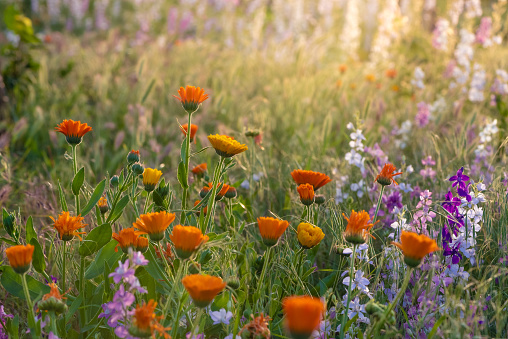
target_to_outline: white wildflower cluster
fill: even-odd
[[[350,185],[350,189],[353,193],[354,191],[358,197],[358,198],[362,198],[364,194],[364,186],[365,188],[364,180],[362,179],[357,183],[353,183]]]
[[[400,8],[397,0],[384,0],[385,6],[378,16],[378,30],[370,52],[370,63],[374,66],[379,64],[384,61],[389,59],[389,49],[394,39],[397,38],[397,30],[395,27],[395,20],[400,17]]]
[[[405,120],[402,124],[400,128],[395,133],[399,138],[395,139],[395,144],[397,148],[404,149],[407,145],[408,140],[409,142],[409,135],[411,131],[412,127],[412,122],[409,120]]]
[[[480,158],[484,158],[492,154],[492,150],[487,147],[491,142],[494,135],[498,133],[499,130],[497,126],[497,119],[492,121],[489,119],[485,125],[483,129],[479,134],[480,142],[475,151],[476,156]]]
[[[351,148],[350,152],[346,153],[345,160],[350,164],[359,168],[363,174],[365,170],[364,164],[365,160],[363,156],[364,149],[363,140],[366,140],[361,129],[356,129],[352,122],[347,124],[347,129],[352,131],[350,135],[351,140],[349,144]]]
[[[455,0],[457,1],[453,2],[450,8],[449,14],[451,21],[451,22],[454,26],[457,25],[461,14],[462,14],[464,7],[464,0]]]
[[[438,99],[431,104],[430,103],[429,109],[431,113],[431,116],[428,118],[432,119],[435,116],[434,113],[443,113],[445,112],[447,107],[447,103],[444,97],[440,96]]]
[[[449,88],[452,89],[458,86],[462,86],[466,84],[469,79],[469,77],[471,70],[471,62],[473,58],[474,54],[474,50],[473,45],[476,38],[474,34],[470,32],[465,29],[461,29],[460,34],[460,41],[457,45],[454,54],[457,65],[453,69],[453,76],[455,80],[450,83]]]
[[[345,192],[343,192],[343,188],[347,182],[348,178],[347,176],[341,176],[336,182],[336,189],[335,200],[336,204],[342,203],[349,197],[349,193]]]
[[[485,100],[484,93],[484,89],[486,85],[486,73],[482,66],[476,63],[475,62],[473,69],[473,75],[470,83],[470,87],[468,95],[468,99],[472,102],[482,102]]]
[[[433,37],[432,41],[433,47],[437,49],[437,50],[446,51],[448,50],[448,37],[452,34],[453,30],[450,27],[449,21],[443,18],[441,18],[436,21],[434,32],[433,30]]]
[[[407,231],[411,230],[411,225],[407,221],[407,217],[406,219],[405,215],[407,208],[405,204],[396,214],[397,216],[397,221],[393,222],[390,226],[394,231],[394,232],[389,234],[388,237],[393,240],[397,240],[400,239],[400,235],[402,232],[402,230]]]
[[[508,94],[508,72],[502,69],[498,69],[497,71],[496,69],[496,77],[492,86],[491,87],[491,92],[495,94],[503,96]]]
[[[348,54],[348,56],[354,59],[358,57],[357,53],[360,43],[361,32],[360,23],[359,10],[358,6],[359,4],[359,0],[351,0],[346,3],[345,19],[342,33],[340,39],[340,43],[343,51]]]
[[[425,85],[423,81],[425,77],[425,73],[424,72],[420,67],[416,67],[414,71],[414,75],[412,81],[411,79],[411,84],[417,88],[420,89],[424,89],[425,87]]]
[[[471,18],[480,17],[482,14],[481,1],[479,0],[466,0],[464,4],[465,10],[465,15],[467,18]]]

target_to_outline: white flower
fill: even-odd
[[[406,172],[409,174],[413,173],[414,171],[414,169],[412,165],[408,165],[406,168]]]
[[[398,187],[405,193],[412,192],[413,192],[413,190],[411,186],[411,184],[401,183],[400,183]]]
[[[244,180],[241,184],[240,187],[248,190],[249,188],[250,190],[250,184],[248,180]]]
[[[226,325],[229,325],[230,321],[233,316],[232,312],[228,311],[227,311],[223,308],[218,311],[212,311],[210,312],[210,316],[213,321],[213,325],[222,323]]]
[[[227,336],[223,338],[225,339],[233,339],[233,335],[232,333]],[[236,335],[235,339],[242,339],[242,337],[238,335]]]
[[[353,124],[354,123],[349,122],[346,127],[347,129],[352,130],[355,128]]]
[[[369,291],[369,290],[367,286],[370,283],[368,279],[363,276],[363,271],[359,270],[355,272],[355,277],[352,283],[351,288],[354,290],[356,288],[362,292],[368,295]],[[343,284],[349,286],[350,282],[350,278],[349,276],[343,279]]]

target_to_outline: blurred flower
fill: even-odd
[[[113,233],[112,238],[118,242],[117,246],[115,248],[115,253],[118,249],[118,246],[120,246],[123,252],[127,254],[130,247],[131,248],[137,251],[141,251],[141,249],[145,249],[149,246],[146,238],[140,237],[140,234],[144,233],[137,231],[133,228],[127,228],[119,231],[119,233]],[[144,240],[138,241],[141,239],[146,239]],[[146,240],[146,246],[144,245]]]
[[[340,64],[338,68],[341,73],[345,73],[347,69],[347,65],[344,64]]]
[[[191,124],[191,128],[190,139],[191,142],[194,141],[196,140],[194,139],[198,129],[198,126],[194,124]],[[187,134],[188,128],[188,124],[185,124],[181,126],[181,130],[185,137]]]
[[[148,303],[143,303],[142,305],[138,305],[134,311],[133,318],[133,322],[131,327],[128,332],[139,337],[148,337],[153,335],[154,339],[156,337],[156,333],[160,336],[162,336],[167,339],[171,338],[167,332],[170,328],[169,327],[165,328],[157,321],[163,317],[161,316],[156,316],[154,312],[157,304],[152,298]]]
[[[258,227],[263,241],[266,246],[274,246],[282,235],[289,225],[288,221],[278,219],[270,217],[257,217]]]
[[[309,249],[319,244],[325,235],[322,230],[318,227],[307,223],[300,223],[297,228],[297,237],[300,244],[304,249]]]
[[[387,69],[385,73],[386,77],[393,79],[394,78],[397,76],[397,70],[395,69]]]
[[[225,198],[229,199],[233,199],[237,197],[237,192],[236,188],[232,186],[228,186],[226,193],[224,195]]]
[[[150,192],[154,190],[159,181],[161,176],[162,176],[162,172],[156,169],[149,168],[145,168],[143,174],[143,184],[145,187],[146,192]]]
[[[145,214],[140,215],[133,224],[133,226],[141,231],[141,233],[148,234],[151,241],[158,242],[164,238],[164,233],[169,226],[174,220],[176,217],[174,213],[167,213],[165,210],[160,212],[156,212]]]
[[[417,104],[417,109],[418,111],[415,117],[415,121],[417,126],[421,128],[424,127],[429,123],[430,113],[429,105],[425,102],[421,102]]]
[[[202,231],[198,228],[193,226],[187,226],[177,225],[173,227],[173,229],[170,238],[174,245],[176,253],[180,259],[186,259],[190,257],[196,250],[201,244],[206,243],[209,239],[208,235],[203,235]]]
[[[204,308],[210,304],[218,293],[219,293],[225,288],[226,284],[220,277],[216,277],[204,274],[193,274],[185,276],[182,281],[185,288],[193,300],[195,305],[198,307]]]
[[[207,163],[202,163],[198,165],[191,169],[191,172],[195,175],[199,177],[201,177],[206,173],[207,169]]]
[[[282,304],[286,327],[293,337],[300,338],[309,338],[315,329],[316,330],[319,326],[325,310],[325,306],[321,299],[309,296],[293,296],[291,297],[284,298]]]
[[[312,185],[310,184],[302,184],[297,187],[297,190],[300,196],[300,200],[303,205],[308,206],[312,205],[314,202],[314,189]]]
[[[198,109],[200,104],[208,98],[208,94],[204,94],[204,90],[199,87],[190,86],[186,86],[186,88],[180,87],[179,92],[178,90],[179,96],[172,95],[179,100],[182,104],[183,108],[190,114],[194,113]]]
[[[345,240],[353,244],[362,244],[366,242],[367,236],[371,236],[369,231],[375,224],[369,223],[370,215],[365,211],[355,212],[353,209],[349,218],[343,213],[343,217],[348,221],[344,234]]]
[[[435,49],[443,51],[447,51],[448,47],[448,36],[452,34],[453,30],[450,28],[450,24],[448,20],[441,18],[439,18],[436,22],[433,32],[432,44]]]
[[[222,308],[218,311],[210,311],[210,316],[213,322],[213,325],[220,324],[222,324],[229,325],[230,321],[233,316],[233,312],[227,311],[223,308]]]
[[[251,313],[251,321],[244,325],[239,334],[248,338],[257,338],[262,339],[260,338],[268,339],[270,338],[269,321],[272,319],[268,316],[264,316],[262,312],[258,317],[254,317]]]
[[[57,315],[61,314],[67,310],[67,306],[63,300],[64,298],[60,293],[56,284],[52,283],[48,285],[50,288],[50,292],[44,295],[37,305],[37,308],[42,311],[53,312]]]
[[[215,134],[217,135],[209,135],[208,139],[219,156],[227,158],[232,157],[249,149],[246,145],[240,143],[233,138],[229,136]]]
[[[202,204],[201,209],[201,211],[202,209],[205,215],[207,214],[207,206],[205,205],[203,206]],[[194,208],[195,207],[202,202],[200,201],[202,200],[196,200],[194,204]],[[199,216],[200,212],[198,209],[197,211],[194,212]]]
[[[436,240],[431,239],[425,235],[419,235],[412,232],[402,231],[401,238],[401,243],[391,242],[396,246],[400,248],[403,253],[405,262],[408,266],[412,267],[416,267],[420,264],[422,260],[426,255],[435,251],[440,250],[435,241]]]
[[[365,80],[368,82],[373,83],[376,79],[375,75],[373,74],[368,74],[365,76]]]
[[[51,215],[50,217],[54,222],[54,228],[58,231],[61,240],[66,241],[71,241],[76,235],[82,241],[80,234],[84,234],[87,232],[75,232],[78,230],[88,225],[82,223],[84,218],[80,216],[71,217],[69,212],[62,212],[58,217],[56,221]]]
[[[34,246],[29,244],[27,245],[17,245],[10,247],[5,250],[5,253],[9,261],[10,266],[12,267],[15,272],[19,274],[23,274],[27,272],[30,268],[31,263],[34,250]]]
[[[56,127],[55,126],[55,131],[59,132],[65,135],[67,142],[71,145],[76,145],[80,144],[84,135],[93,129],[85,123],[81,123],[80,121],[69,120],[65,119],[65,120]]]
[[[295,182],[299,185],[305,184],[309,184],[313,186],[314,190],[316,191],[323,186],[332,181],[328,176],[322,173],[306,170],[301,170],[297,169],[290,173]]]
[[[396,171],[396,167],[392,164],[390,163],[386,163],[388,164],[385,164],[381,171],[376,178],[375,181],[384,186],[387,186],[391,184],[391,183],[395,183],[397,186],[397,182],[392,178],[395,176],[402,174],[402,172],[392,173]]]
[[[424,89],[425,87],[424,83],[423,82],[425,75],[425,74],[421,68],[420,67],[416,67],[414,71],[414,77],[411,81],[411,84],[417,88],[418,89]]]

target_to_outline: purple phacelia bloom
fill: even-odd
[[[463,174],[464,168],[465,167],[461,167],[454,176],[450,177],[448,181],[453,182],[452,187],[454,187],[458,185],[461,188],[465,189],[467,185],[466,184],[467,181],[470,180],[469,176]]]

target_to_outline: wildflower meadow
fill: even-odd
[[[202,339],[321,338],[508,338],[508,0],[4,0],[0,2],[0,278],[0,338],[197,338]]]

